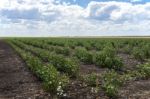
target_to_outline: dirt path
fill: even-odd
[[[41,82],[32,74],[21,60],[20,58],[8,44],[1,40],[0,41],[0,99],[47,99],[51,96],[48,93],[44,92],[41,86]]]

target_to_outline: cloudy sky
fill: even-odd
[[[127,36],[132,35],[130,36],[137,35],[150,35],[150,0],[0,0],[0,36],[118,36],[123,35]]]

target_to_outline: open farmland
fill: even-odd
[[[0,57],[1,61],[0,67],[1,71],[0,76],[5,75],[4,78],[0,78],[1,82],[5,83],[5,88],[2,88],[3,85],[0,82],[0,98],[9,98],[13,97],[16,98],[17,94],[23,93],[19,97],[32,97],[36,94],[39,94],[33,98],[44,97],[52,99],[57,97],[59,99],[108,99],[112,98],[117,99],[149,99],[150,95],[150,39],[148,38],[8,38],[0,41]],[[20,88],[16,89],[18,85],[14,82],[20,81],[19,85],[22,85],[24,89],[19,93]],[[32,88],[30,94],[23,94]],[[10,75],[15,75],[13,76],[10,79]],[[9,60],[6,58],[12,58]],[[13,88],[11,90],[10,86]],[[6,92],[2,94],[2,92]],[[14,50],[13,52],[12,47]],[[20,62],[17,64],[15,63]]]

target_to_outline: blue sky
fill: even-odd
[[[70,3],[71,4],[75,4],[79,5],[83,7],[86,7],[91,1],[102,2],[116,1],[119,2],[128,2],[134,4],[143,4],[149,2],[150,2],[150,0],[61,0],[61,3],[66,2]]]
[[[44,37],[51,36],[127,36],[142,35],[147,36],[145,35],[150,35],[150,0],[0,0],[0,36],[46,36]]]

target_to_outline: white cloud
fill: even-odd
[[[1,29],[0,35],[3,36],[5,35],[10,36],[64,36],[62,35],[69,36],[67,35],[73,36],[77,36],[110,35],[150,35],[150,3],[142,4],[138,4],[134,5],[130,3],[120,2],[95,2],[91,1],[86,8],[82,8],[82,7],[78,5],[64,4],[58,4],[60,3],[53,0],[1,0],[0,3],[0,31]]]
[[[111,20],[111,21],[119,23],[126,22],[126,21],[131,23],[145,21],[145,20],[149,20],[150,18],[150,8],[149,10],[150,5],[149,3],[145,4],[140,4],[134,5],[130,3],[116,2],[91,2],[88,6],[87,10],[88,12],[88,17],[94,19],[100,20],[104,20],[106,21]]]

